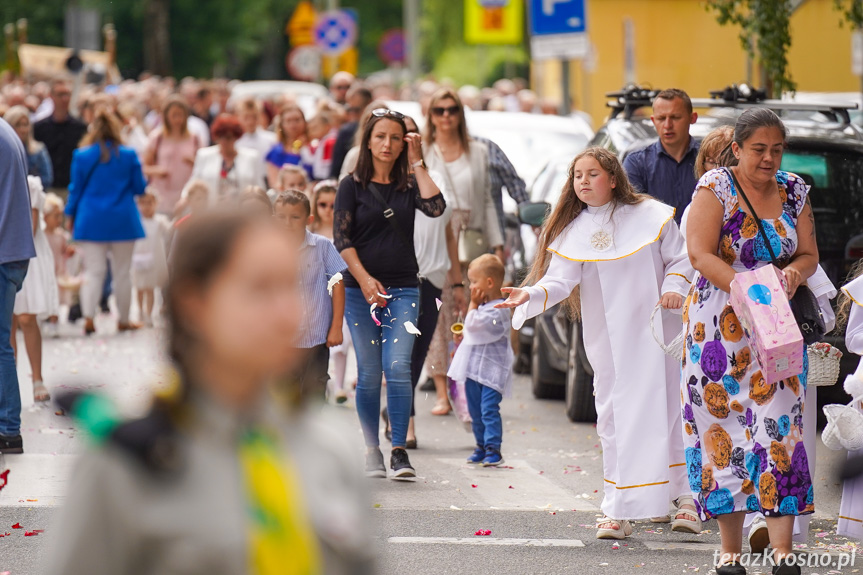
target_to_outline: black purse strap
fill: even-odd
[[[757,214],[732,170],[729,168],[728,170],[731,175],[734,185],[737,190],[739,195],[742,197],[750,211],[751,216],[755,219],[758,229],[765,243],[766,248],[770,254],[773,265],[781,269],[777,258],[767,235],[764,229],[763,223]]]
[[[373,182],[369,182],[368,187],[369,190],[375,198],[384,208],[383,214],[396,233],[405,245],[408,248],[412,251],[414,250],[414,246],[405,233],[394,218],[395,214],[393,210],[388,205],[377,187]]]

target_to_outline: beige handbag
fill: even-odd
[[[489,253],[489,244],[485,232],[481,229],[470,228],[466,225],[462,225],[459,235],[457,239],[458,244],[458,257],[461,264],[466,265],[482,255]],[[435,144],[434,149],[441,162],[446,180],[451,192],[457,210],[462,211],[458,201],[458,196],[445,161],[439,147]],[[470,211],[468,208],[468,220],[470,220]]]

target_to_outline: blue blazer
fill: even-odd
[[[109,162],[101,163],[101,150],[98,144],[74,150],[71,167],[71,179],[66,214],[74,218],[73,240],[105,242],[130,241],[144,238],[145,234],[134,196],[143,194],[146,184],[139,160],[134,150],[121,145],[107,144],[110,152]]]

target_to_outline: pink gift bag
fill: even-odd
[[[783,284],[784,280],[780,271],[771,264],[757,269],[737,274],[731,284],[731,295],[730,302],[748,338],[752,349],[762,369],[762,374],[767,384],[771,385],[781,380],[796,376],[803,372],[805,347],[803,338],[793,314]]]

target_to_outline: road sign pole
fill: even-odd
[[[403,13],[405,36],[405,52],[408,74],[408,79],[411,90],[412,98],[417,99],[419,95],[415,84],[420,74],[420,60],[419,37],[418,23],[419,19],[419,0],[403,0]]]
[[[566,59],[561,59],[561,63],[562,71],[561,75],[562,81],[562,92],[561,115],[567,116],[571,114],[572,110],[572,102],[570,86],[571,77],[570,76],[570,62]]]

